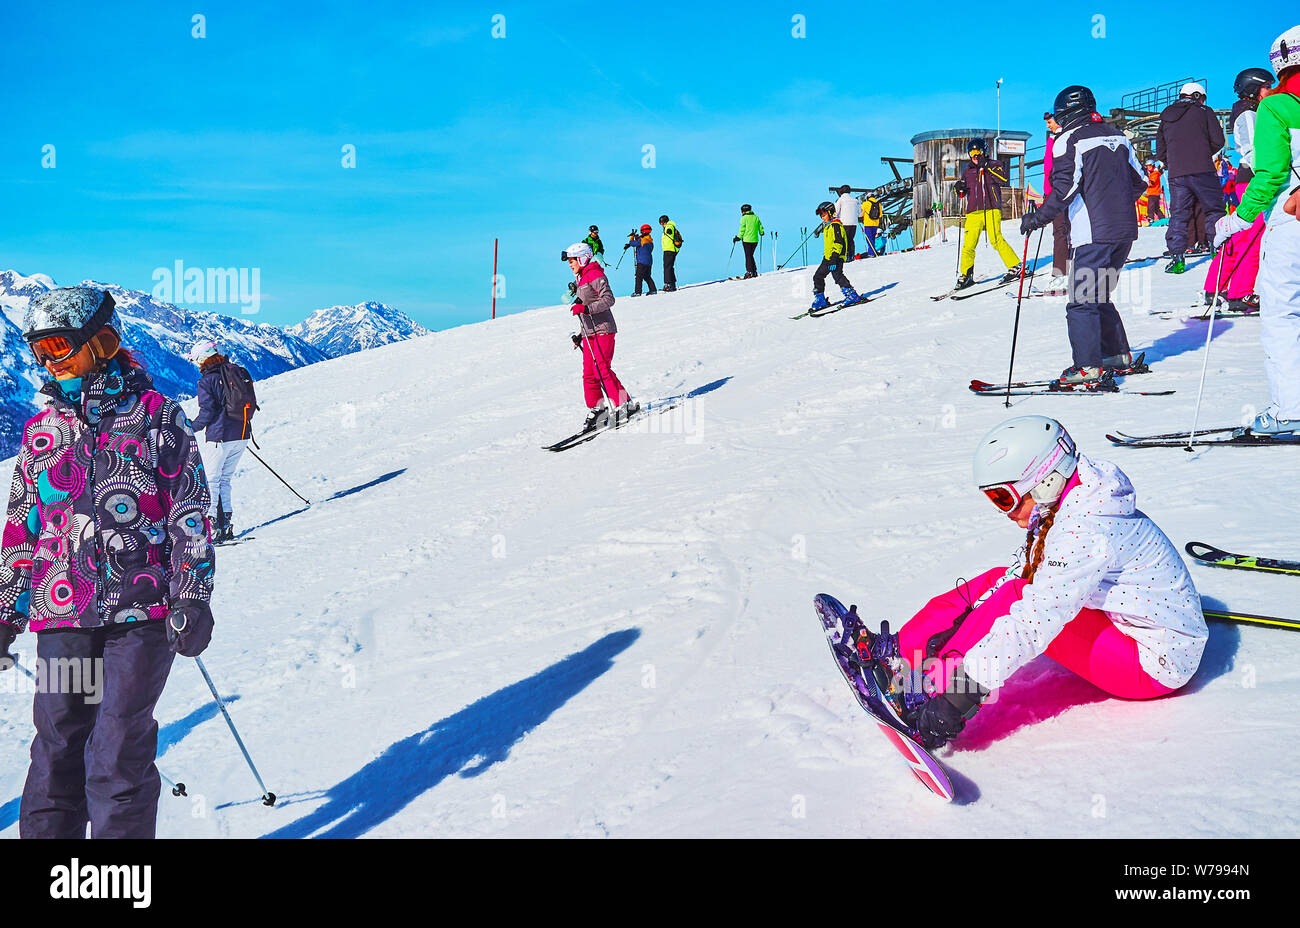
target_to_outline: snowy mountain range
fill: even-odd
[[[286,333],[302,339],[332,358],[412,338],[430,334],[429,330],[410,319],[407,315],[383,303],[371,301],[352,306],[342,305],[316,310],[304,322],[285,328]]]
[[[82,285],[100,287],[113,293],[125,343],[141,357],[161,392],[180,398],[193,395],[199,371],[185,356],[196,341],[212,338],[231,359],[248,369],[256,381],[333,357],[429,333],[400,312],[378,302],[367,302],[354,307],[338,306],[316,311],[302,324],[285,328],[229,315],[181,307],[157,299],[143,291],[87,280]],[[23,313],[31,299],[59,285],[46,274],[23,275],[9,269],[0,273],[0,363],[0,455],[15,453],[23,424],[36,410],[32,396],[48,377],[31,355],[21,334]]]

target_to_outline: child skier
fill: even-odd
[[[959,277],[954,288],[959,290],[974,285],[973,266],[981,231],[986,234],[988,242],[999,254],[1008,269],[1001,280],[1005,284],[1017,279],[1022,272],[1015,253],[1005,241],[1001,232],[1001,189],[1007,182],[1007,170],[1001,161],[987,159],[985,142],[981,139],[973,139],[968,145],[969,164],[954,188],[958,196],[966,199],[965,238],[960,259]]]
[[[1216,254],[1207,272],[1204,287],[1207,305],[1213,303],[1216,287],[1227,300],[1227,307],[1234,312],[1258,313],[1259,299],[1254,290],[1259,268],[1259,250],[1265,227],[1265,214],[1261,211],[1250,227],[1232,236],[1226,248]],[[1238,204],[1247,191],[1253,173],[1254,129],[1261,92],[1271,87],[1274,75],[1261,68],[1250,68],[1240,72],[1234,83],[1239,99],[1233,106],[1229,123],[1235,145],[1241,154],[1235,181]]]
[[[1057,380],[1062,386],[1097,385],[1109,371],[1121,375],[1133,366],[1124,324],[1110,297],[1137,234],[1136,200],[1145,192],[1147,181],[1127,138],[1115,127],[1100,120],[1091,90],[1074,84],[1058,93],[1052,112],[1063,130],[1053,143],[1052,191],[1041,208],[1023,217],[1020,230],[1024,235],[1051,222],[1055,216],[1068,208],[1071,221],[1071,260],[1067,326],[1074,362]]]
[[[810,310],[826,309],[830,304],[823,293],[828,272],[842,291],[842,302],[846,306],[865,301],[853,288],[842,269],[847,255],[847,237],[842,224],[836,216],[836,204],[830,201],[823,201],[815,210],[823,225],[824,257],[813,276],[814,296]]]
[[[582,332],[571,337],[575,346],[583,351],[583,372],[584,394],[588,412],[582,431],[586,432],[610,423],[620,425],[641,409],[638,403],[631,399],[611,367],[615,346],[616,324],[611,310],[615,299],[604,271],[586,242],[572,244],[562,255],[576,278],[575,302],[571,306],[571,313],[578,318]],[[606,397],[613,406],[612,412],[606,405]]]
[[[1060,422],[1033,414],[1007,420],[984,436],[974,455],[974,482],[996,507],[1028,532],[1012,566],[995,567],[928,603],[895,634],[882,622],[879,634],[857,629],[857,648],[862,658],[881,660],[901,684],[903,717],[930,749],[957,737],[987,697],[1020,667],[1043,653],[1115,697],[1146,700],[1170,694],[1186,684],[1197,670],[1208,635],[1198,593],[1176,548],[1154,523],[1138,509],[1131,481],[1114,464],[1082,455]]]
[[[652,265],[653,243],[652,230],[649,224],[643,224],[638,232],[634,231],[629,234],[629,241],[624,247],[624,252],[629,248],[634,248],[635,268],[635,287],[631,296],[638,297],[642,294],[642,286],[643,280],[648,286],[648,295],[653,295],[657,292],[655,283],[652,278]]]
[[[0,574],[0,657],[25,626],[35,633],[38,661],[96,663],[101,687],[46,687],[34,694],[35,739],[19,817],[20,837],[85,838],[89,822],[91,837],[152,838],[155,834],[160,778],[155,763],[158,727],[152,713],[165,685],[175,653],[197,657],[209,643],[214,622],[208,605],[215,570],[207,519],[209,493],[195,438],[180,405],[152,389],[151,378],[119,341],[112,295],[92,287],[51,289],[30,301],[23,330],[32,352],[54,378],[41,389],[47,406],[26,424],[9,497]],[[0,671],[13,665],[0,659]]]
[[[1216,226],[1216,246],[1233,235],[1247,230],[1260,214],[1268,216],[1260,250],[1260,268],[1256,285],[1260,298],[1261,335],[1272,404],[1255,418],[1249,429],[1256,434],[1285,435],[1300,440],[1300,223],[1288,214],[1286,204],[1300,186],[1300,26],[1294,27],[1275,39],[1269,59],[1278,80],[1277,89],[1261,97],[1252,140],[1254,173],[1238,211],[1222,218]]]
[[[603,244],[600,238],[598,227],[594,224],[589,227],[589,233],[584,241],[592,247],[594,255],[598,260],[603,260],[604,254]]]

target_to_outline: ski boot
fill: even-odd
[[[226,511],[224,514],[224,525],[222,541],[234,541],[236,534],[233,524],[233,512]]]
[[[863,297],[858,294],[852,287],[847,288],[842,288],[842,301],[844,306],[849,306],[863,301]]]
[[[749,279],[757,277],[759,274],[751,272],[747,272],[743,275],[742,279]]]
[[[608,423],[609,417],[604,403],[602,401],[598,406],[590,408],[587,416],[582,428],[581,432],[584,433],[592,431]]]
[[[1073,366],[1063,371],[1057,380],[1052,383],[1051,388],[1055,390],[1102,389],[1113,389],[1114,385],[1102,367],[1078,366]]]
[[[1022,275],[1024,270],[1022,265],[1018,264],[1013,267],[1009,268],[1000,280],[1000,283],[1005,284],[1018,280]]]
[[[1046,292],[1053,293],[1064,293],[1068,291],[1069,287],[1069,281],[1067,275],[1055,275],[1047,283],[1045,287]]]
[[[1249,432],[1258,435],[1275,436],[1281,438],[1293,438],[1300,442],[1300,419],[1287,419],[1279,420],[1276,415],[1276,407],[1272,406],[1257,415],[1248,428]]]
[[[810,312],[824,309],[830,306],[830,303],[823,292],[815,292],[813,300],[810,308]]]
[[[1176,274],[1184,273],[1186,269],[1186,256],[1182,253],[1176,253],[1171,255],[1170,263],[1164,269],[1165,273]]]
[[[618,427],[624,424],[634,415],[640,411],[640,403],[629,398],[625,403],[615,409],[613,416],[613,421],[614,427]]]
[[[1246,315],[1253,315],[1258,314],[1260,307],[1258,294],[1251,294],[1243,298],[1229,299],[1226,304],[1226,309],[1229,311],[1239,313]]]
[[[631,298],[639,297],[643,294],[639,291],[634,291],[634,292],[629,295]]]
[[[973,269],[959,276],[953,288],[954,291],[965,289],[975,284],[973,273]]]
[[[1113,376],[1122,376],[1132,374],[1147,373],[1151,368],[1145,363],[1144,354],[1135,357],[1128,351],[1119,354],[1103,358],[1102,365],[1103,374],[1109,374]]]

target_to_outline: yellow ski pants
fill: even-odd
[[[959,273],[964,275],[973,268],[976,249],[981,231],[986,232],[989,244],[996,250],[1008,268],[1016,266],[1018,262],[1016,254],[1006,242],[1001,233],[1001,213],[997,208],[968,213],[965,219],[963,248],[961,253]]]

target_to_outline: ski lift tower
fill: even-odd
[[[1023,131],[982,128],[955,128],[923,132],[912,137],[913,152],[913,240],[918,245],[940,232],[961,222],[964,212],[954,188],[968,165],[967,147],[970,140],[981,139],[990,142],[997,136],[998,151],[990,154],[1008,167],[1007,183],[1002,187],[1002,219],[1017,219],[1023,216],[1025,187],[1025,149],[1031,134]]]

